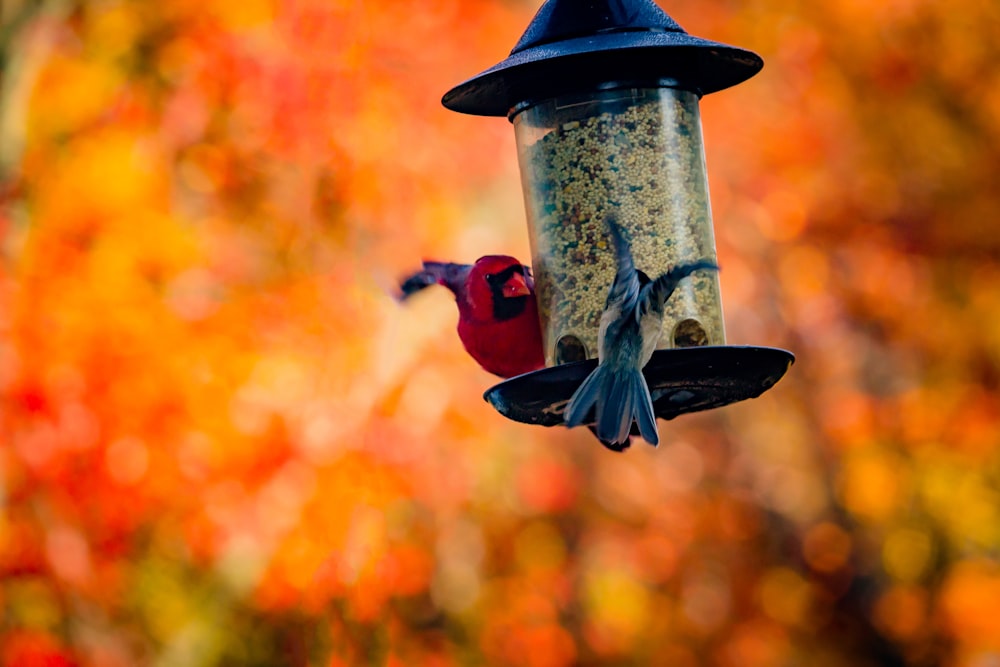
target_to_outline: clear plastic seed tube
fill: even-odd
[[[520,111],[513,119],[532,247],[532,257],[547,366],[596,357],[599,321],[615,271],[614,255],[604,220],[611,213],[627,232],[637,268],[654,278],[678,264],[716,257],[697,94],[670,88],[624,88],[549,99]],[[717,273],[701,271],[684,280],[666,305],[664,323],[658,348],[726,344]]]

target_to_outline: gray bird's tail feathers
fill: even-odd
[[[564,412],[565,424],[570,428],[583,424],[592,411],[596,409],[595,420],[596,435],[606,446],[617,451],[627,444],[633,422],[637,423],[641,437],[652,446],[658,445],[659,439],[653,405],[646,381],[640,370],[634,369],[614,371],[611,366],[602,364],[597,367],[584,381],[573,395]]]

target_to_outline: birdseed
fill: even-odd
[[[654,279],[675,265],[703,259],[716,260],[697,97],[691,93],[666,88],[619,91],[597,103],[560,107],[557,99],[524,111],[515,118],[531,236],[535,280],[547,365],[596,357],[599,321],[615,271],[614,255],[604,220],[610,212],[627,233],[636,267]],[[725,343],[717,272],[701,271],[684,280],[667,302],[659,349]],[[553,128],[532,144],[540,126]]]

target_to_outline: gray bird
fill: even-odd
[[[581,426],[596,405],[594,429],[598,438],[608,448],[619,451],[627,447],[632,424],[637,423],[640,436],[654,447],[659,440],[651,395],[641,370],[649,361],[658,343],[664,319],[664,305],[682,280],[698,270],[718,270],[712,261],[703,260],[676,266],[654,280],[635,268],[630,248],[621,228],[611,217],[607,223],[616,254],[617,272],[608,294],[605,309],[601,316],[598,340],[598,365],[575,391],[564,411],[566,427]]]

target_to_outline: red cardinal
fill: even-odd
[[[423,270],[411,276],[402,283],[402,300],[433,284],[445,285],[455,296],[459,311],[458,334],[467,352],[487,371],[504,379],[543,368],[544,356],[536,301],[530,269],[510,256],[491,255],[480,258],[474,265],[434,262],[423,262]]]

